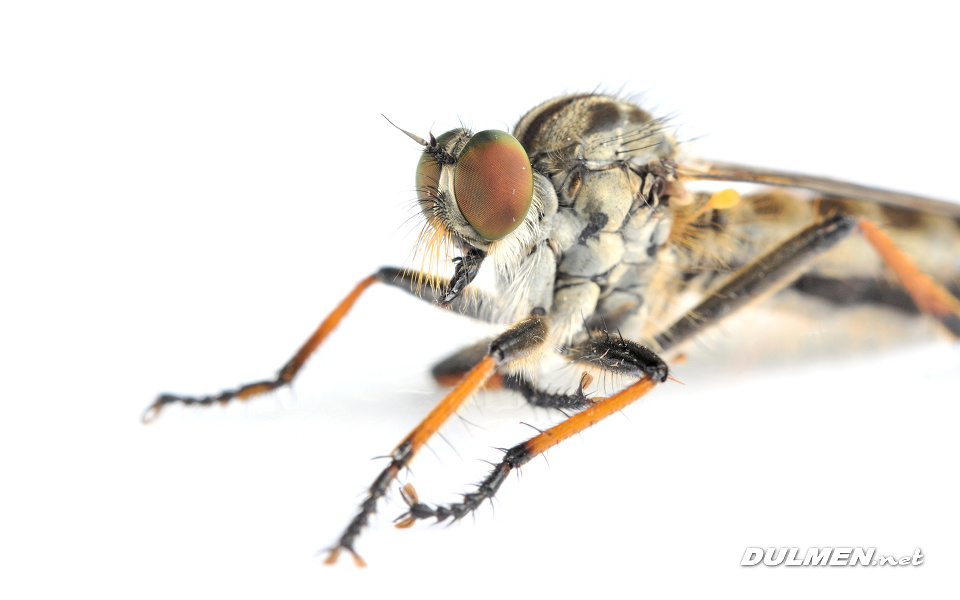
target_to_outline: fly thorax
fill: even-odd
[[[558,272],[559,279],[596,281],[604,294],[631,267],[650,262],[669,236],[669,213],[661,205],[664,187],[673,179],[673,159],[676,143],[664,123],[630,102],[609,96],[574,95],[553,100],[536,108],[522,118],[514,132],[527,151],[534,169],[549,178],[556,191],[559,207],[551,235],[564,254]]]

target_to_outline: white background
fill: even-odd
[[[703,136],[692,149],[705,156],[839,177],[956,200],[957,114],[955,18],[914,4],[898,11],[805,2],[793,8],[687,3],[421,4],[387,9],[369,4],[158,2],[8,3],[0,11],[0,365],[0,596],[22,598],[93,594],[109,598],[518,597],[525,592],[563,597],[780,596],[934,597],[956,591],[960,530],[956,473],[960,351],[943,342],[855,360],[808,360],[755,368],[677,367],[685,386],[671,385],[531,464],[504,485],[496,505],[455,526],[395,531],[389,521],[404,509],[395,492],[357,546],[371,567],[324,566],[314,553],[335,540],[382,464],[368,459],[389,452],[441,395],[427,375],[430,363],[487,331],[385,288],[373,288],[301,375],[295,390],[223,409],[170,409],[151,427],[139,424],[140,411],[161,391],[205,393],[272,374],[354,284],[382,264],[403,264],[412,245],[411,201],[417,146],[382,120],[381,112],[412,132],[441,132],[463,121],[477,128],[509,128],[524,111],[556,94],[596,89],[644,93],[657,114],[677,113],[683,139]],[[437,439],[405,476],[428,501],[448,501],[482,475],[497,451],[532,434],[519,421],[548,425],[556,416],[530,410],[511,395],[484,394],[444,432],[457,451]],[[903,555],[921,547],[927,558],[922,568],[745,568],[738,566],[746,546],[876,546],[881,553]]]

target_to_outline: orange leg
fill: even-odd
[[[960,301],[933,279],[921,271],[909,257],[875,224],[861,217],[858,221],[858,229],[863,236],[875,249],[883,261],[895,274],[903,287],[910,295],[920,310],[935,317],[956,336],[960,338]]]
[[[385,495],[390,485],[402,469],[408,466],[413,457],[470,396],[482,387],[495,373],[498,365],[524,357],[542,345],[546,339],[547,329],[544,317],[537,315],[522,320],[492,341],[486,354],[427,416],[421,423],[416,426],[390,454],[390,463],[368,489],[367,496],[356,515],[350,522],[336,543],[330,550],[326,563],[334,565],[343,550],[349,551],[358,567],[366,565],[353,548],[356,539],[376,511],[377,504]]]
[[[272,391],[290,383],[308,359],[335,328],[367,288],[379,280],[378,273],[364,279],[353,290],[330,314],[296,353],[280,370],[275,378],[243,385],[237,388],[225,390],[218,394],[207,396],[186,396],[167,394],[160,395],[143,413],[142,422],[149,423],[156,419],[165,405],[174,403],[208,405],[215,403],[226,403],[233,399],[245,400],[251,397]]]
[[[431,373],[436,382],[443,387],[452,387],[458,383],[468,371],[481,361],[487,354],[490,340],[485,340],[462,349],[431,367]],[[503,388],[503,376],[496,372],[482,387],[488,390],[499,389]]]
[[[466,284],[462,281],[452,281],[438,278],[428,274],[389,267],[384,267],[358,284],[355,288],[330,314],[295,354],[278,372],[274,378],[247,384],[212,395],[196,396],[162,394],[143,412],[142,419],[145,424],[153,421],[167,404],[210,405],[217,403],[224,404],[234,399],[243,400],[275,390],[291,383],[309,358],[336,327],[367,288],[378,282],[397,287],[422,299],[437,304],[443,303],[444,307],[473,318],[481,319],[494,316],[489,307],[494,303],[481,292],[474,293],[468,302],[458,293]],[[457,295],[449,290],[456,287]],[[461,279],[471,274],[467,272]]]

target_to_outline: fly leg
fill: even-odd
[[[530,405],[542,408],[553,408],[565,413],[567,411],[579,411],[592,406],[596,402],[588,398],[584,390],[587,385],[592,381],[592,376],[584,372],[576,391],[572,393],[552,392],[541,389],[526,380],[520,375],[510,375],[503,377],[503,387],[520,393]]]
[[[466,399],[483,386],[500,365],[525,357],[541,348],[546,340],[548,331],[543,311],[539,310],[532,315],[520,321],[491,342],[485,355],[428,415],[424,420],[411,431],[389,456],[390,462],[368,489],[367,495],[360,508],[329,552],[327,564],[335,563],[343,549],[352,554],[357,565],[365,565],[353,549],[356,539],[376,510],[377,503],[383,497],[401,469],[407,467],[416,453],[460,407]]]
[[[828,250],[844,239],[856,228],[857,219],[837,213],[805,228],[765,254],[749,263],[734,273],[730,279],[709,293],[701,303],[655,337],[655,342],[661,353],[669,350],[734,313],[745,306],[769,296],[788,285],[797,278],[815,257]]]
[[[583,389],[590,383],[589,376],[585,373],[576,392],[570,394],[541,390],[518,374],[505,374],[495,373],[485,382],[484,389],[509,389],[520,393],[530,405],[545,408],[555,408],[562,411],[579,411],[594,403],[587,397]],[[432,369],[432,375],[439,384],[446,387],[451,387],[461,380],[466,373],[483,359],[487,351],[490,341],[484,341],[462,349],[436,364]]]
[[[205,396],[194,396],[162,394],[143,412],[142,419],[144,423],[149,423],[158,417],[161,411],[166,405],[176,403],[188,405],[211,405],[215,403],[224,404],[234,399],[243,400],[266,393],[290,384],[307,360],[336,326],[368,287],[380,280],[380,272],[366,278],[359,283],[322,322],[310,337],[278,372],[274,378],[242,385],[236,388],[225,390],[218,394]]]
[[[367,288],[378,282],[394,286],[435,304],[441,304],[446,308],[473,318],[487,321],[491,320],[493,300],[480,292],[475,292],[466,297],[459,293],[475,275],[474,262],[461,261],[453,277],[449,280],[418,272],[412,272],[393,267],[385,267],[361,281],[324,320],[307,340],[273,378],[246,384],[213,395],[197,396],[162,394],[143,412],[142,419],[145,424],[155,419],[166,405],[177,403],[188,405],[211,405],[215,403],[224,404],[234,399],[243,400],[269,392],[290,384],[310,357],[344,317]],[[461,267],[465,262],[469,267]]]
[[[505,452],[504,457],[474,491],[464,494],[461,501],[447,505],[433,506],[420,502],[409,485],[404,496],[411,508],[396,520],[397,527],[408,527],[418,520],[432,518],[441,521],[449,519],[458,520],[475,510],[486,500],[493,498],[510,472],[520,467],[555,445],[595,424],[608,416],[621,410],[650,391],[654,386],[668,378],[668,366],[652,350],[620,337],[604,333],[589,337],[586,342],[567,349],[567,355],[572,361],[589,364],[593,367],[640,379],[615,395],[593,402],[580,412]]]
[[[795,281],[817,256],[830,249],[852,233],[859,232],[875,248],[885,264],[890,267],[921,310],[935,316],[955,335],[960,336],[960,302],[945,289],[920,271],[915,265],[878,227],[868,220],[837,213],[814,223],[737,271],[730,279],[714,290],[697,306],[655,337],[656,346],[662,352],[672,349],[747,305],[765,298]]]
[[[862,217],[858,222],[858,229],[861,234],[874,248],[882,260],[896,275],[899,281],[921,311],[936,318],[956,337],[960,338],[960,300],[933,279],[919,270],[910,258],[894,244],[892,240],[877,225]]]
[[[431,373],[436,382],[443,387],[453,387],[474,367],[487,355],[491,340],[484,340],[464,348],[435,364],[431,369]],[[484,389],[502,389],[502,375],[494,374],[484,385]]]
[[[486,390],[506,389],[518,392],[533,406],[544,408],[555,408],[561,411],[575,411],[582,410],[593,404],[584,391],[592,379],[589,374],[584,373],[576,392],[569,394],[542,390],[518,374],[506,374],[494,373],[482,388]],[[431,372],[436,382],[445,387],[452,387],[486,355],[489,342],[484,341],[462,349],[434,365]]]

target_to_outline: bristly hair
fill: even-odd
[[[689,205],[681,206],[675,205],[673,209],[674,223],[670,241],[676,251],[684,255],[691,264],[701,264],[704,268],[720,271],[728,271],[734,267],[743,250],[744,245],[751,239],[750,228],[767,228],[775,221],[788,196],[775,192],[753,195],[731,207],[715,208],[711,203],[711,195],[705,192],[690,191],[693,200]]]
[[[426,218],[408,257],[403,266],[403,272],[413,275],[416,285],[415,292],[421,296],[424,285],[429,286],[434,293],[439,293],[443,287],[442,282],[443,267],[449,264],[455,240],[453,233],[446,227],[442,218],[437,211],[430,209],[431,216]]]

